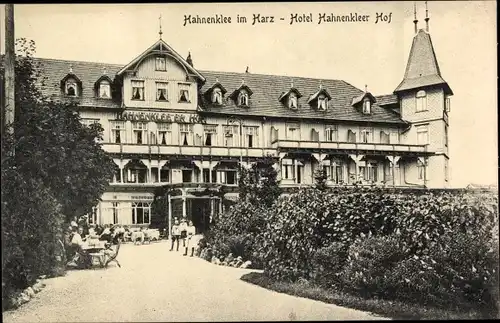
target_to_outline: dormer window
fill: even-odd
[[[218,88],[214,88],[212,92],[212,100],[211,100],[213,104],[221,105],[222,103],[222,91],[221,89],[217,87]]]
[[[370,114],[371,112],[371,103],[369,99],[367,98],[366,97],[363,103],[363,113],[366,114]]]
[[[321,94],[318,96],[317,105],[318,110],[326,111],[327,107],[328,99],[325,95]]]
[[[156,65],[156,71],[166,71],[166,58],[164,57],[156,57],[156,62],[155,67]]]
[[[76,81],[73,79],[69,79],[66,81],[65,88],[65,94],[68,96],[78,97],[78,87]]]
[[[242,91],[239,93],[238,100],[238,105],[241,106],[248,106],[248,93],[244,92],[246,91]]]
[[[104,80],[100,82],[99,87],[99,93],[98,93],[100,98],[111,98],[111,87],[109,81],[105,80]]]
[[[297,95],[293,92],[292,91],[289,95],[288,101],[288,105],[290,109],[297,109],[298,107],[298,100]]]

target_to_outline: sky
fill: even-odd
[[[35,40],[38,57],[90,61],[125,65],[157,41],[160,21],[162,25],[163,39],[185,58],[190,51],[196,69],[204,70],[244,72],[248,65],[250,73],[341,79],[361,89],[367,85],[369,91],[376,95],[391,94],[402,79],[414,33],[413,16],[413,1],[400,2],[226,3],[173,4],[39,4],[15,5],[15,36]],[[464,187],[470,183],[483,184],[497,184],[497,108],[496,1],[428,1],[430,33],[442,75],[454,92],[449,116],[450,178],[452,187]],[[366,22],[354,22],[318,23],[319,15],[324,14],[369,16]],[[217,15],[231,18],[231,23],[219,24],[184,24],[186,15],[204,17]],[[416,2],[419,28],[425,28],[425,2]],[[2,4],[0,16],[1,30],[1,52],[4,53],[4,9]],[[312,15],[312,22],[290,23],[291,15],[299,17]],[[258,14],[262,17],[274,17],[273,22],[253,23],[253,17]],[[237,15],[247,17],[247,23],[237,23]],[[379,14],[387,19],[375,23]]]

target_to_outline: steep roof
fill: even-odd
[[[447,94],[453,94],[451,89],[447,83],[442,77],[430,35],[425,30],[420,29],[414,37],[407,64],[405,74],[403,79],[394,92],[395,93],[418,88],[432,86],[442,86]]]
[[[223,106],[213,105],[208,101],[200,102],[201,108],[206,112],[237,115],[242,116],[279,117],[313,119],[371,122],[380,122],[400,124],[405,123],[398,115],[391,110],[374,104],[370,115],[364,114],[351,106],[353,97],[361,95],[363,91],[342,80],[321,80],[322,88],[328,91],[332,98],[329,102],[327,111],[319,111],[311,107],[307,102],[310,97],[319,91],[320,79],[247,73],[200,71],[208,80],[202,88],[202,92],[206,91],[217,79],[230,93],[239,87],[242,79],[254,92],[250,99],[250,108],[239,108],[232,99],[225,100]],[[279,100],[283,92],[290,89],[290,79],[293,79],[294,87],[299,90],[303,97],[299,102],[299,108],[291,110],[284,106]]]
[[[342,80],[321,80],[323,90],[327,90],[332,98],[329,102],[327,111],[318,111],[307,104],[308,99],[318,91],[320,80],[310,78],[244,73],[205,71],[198,70],[206,79],[200,91],[200,108],[207,113],[224,114],[231,114],[243,116],[248,116],[317,119],[366,122],[377,122],[397,124],[405,124],[398,114],[388,108],[383,107],[377,95],[377,102],[372,105],[372,111],[370,115],[363,114],[351,106],[353,98],[364,93],[363,91]],[[68,73],[71,64],[73,73],[82,81],[82,96],[78,98],[71,98],[82,106],[91,107],[120,108],[122,103],[117,100],[96,98],[94,87],[95,82],[103,75],[103,69],[106,68],[107,75],[113,80],[118,71],[123,70],[123,65],[40,58],[34,59],[41,63],[41,71],[45,78],[40,87],[43,94],[54,99],[62,98],[60,82]],[[243,81],[253,92],[247,109],[237,106],[233,100],[229,99],[224,100],[224,104],[220,106],[211,104],[202,94],[215,84],[217,80],[230,93],[239,88]],[[290,82],[293,78],[294,86],[304,96],[299,101],[299,108],[292,111],[283,105],[279,100],[281,94],[290,89]],[[393,95],[386,95],[386,101],[397,104],[397,98]]]

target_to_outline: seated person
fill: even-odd
[[[106,242],[111,243],[112,239],[112,233],[110,229],[109,225],[105,225],[104,228],[104,229],[100,235],[99,236],[99,240],[104,241],[108,241]]]
[[[133,242],[136,243],[134,242],[140,241],[141,244],[143,244],[145,239],[145,234],[142,227],[140,227],[139,231],[137,231],[132,235],[134,240]]]
[[[88,261],[87,257],[82,257],[83,255],[82,248],[85,242],[81,235],[83,232],[83,228],[79,228],[73,227],[73,233],[70,244],[70,248],[71,248],[74,254],[72,261],[70,261],[69,265],[73,265],[86,267],[88,265]]]

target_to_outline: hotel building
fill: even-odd
[[[106,193],[90,218],[90,222],[104,224],[149,225],[152,221],[151,206],[157,187],[170,187],[167,196],[169,203],[162,220],[186,216],[193,220],[198,230],[203,231],[222,206],[221,189],[228,200],[237,196],[238,164],[249,167],[267,155],[274,158],[280,184],[285,188],[314,184],[313,172],[319,167],[326,169],[329,185],[347,185],[355,183],[401,187],[443,188],[448,186],[448,116],[452,91],[446,81],[442,78],[428,29],[417,30],[415,23],[415,34],[402,81],[391,94],[376,95],[339,80],[197,70],[189,54],[186,59],[161,39],[125,66],[51,59],[40,59],[42,71],[47,78],[41,87],[44,93],[53,99],[72,100],[78,102],[82,120],[87,124],[98,122],[104,127],[103,147],[114,158],[116,173]]]

